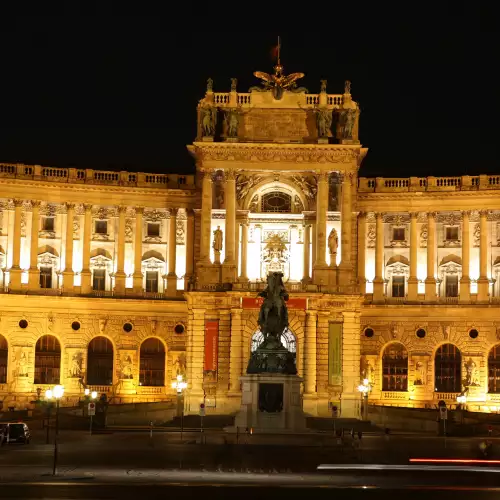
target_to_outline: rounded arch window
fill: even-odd
[[[34,384],[60,384],[61,349],[60,344],[57,338],[52,335],[44,335],[38,339],[35,349],[35,363]]]
[[[261,198],[261,212],[282,213],[290,213],[292,210],[292,200],[291,196],[287,194],[280,191],[275,191],[263,194]]]
[[[459,349],[455,345],[447,343],[440,346],[436,352],[435,359],[435,392],[461,393],[461,354]]]
[[[479,335],[479,334],[478,330],[473,328],[469,332],[469,337],[472,339],[476,339]]]
[[[281,341],[284,347],[290,352],[296,355],[296,339],[294,334],[288,328],[281,334]],[[259,328],[252,336],[251,352],[255,352],[258,346],[263,342],[264,338],[262,333]]]
[[[425,338],[426,334],[426,333],[425,329],[421,328],[418,328],[416,332],[416,336],[421,339]]]
[[[0,383],[3,384],[7,382],[7,378],[8,356],[8,346],[7,341],[3,335],[0,335]]]
[[[113,359],[114,357],[113,346],[110,340],[103,336],[99,336],[92,339],[88,345],[87,366],[87,383],[90,385],[112,385],[113,379]]]
[[[500,344],[498,344],[489,351],[488,358],[488,393],[500,393]]]
[[[140,349],[140,361],[139,384],[143,386],[165,386],[165,351],[164,344],[157,338],[148,338],[142,342]]]
[[[374,335],[374,330],[372,328],[368,327],[369,328],[365,328],[364,333],[365,337],[370,338],[372,338]]]
[[[385,391],[407,391],[408,387],[408,352],[402,343],[390,343],[384,350],[382,358],[382,371],[383,375],[382,390]]]

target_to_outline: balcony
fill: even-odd
[[[8,178],[46,181],[58,183],[105,185],[162,189],[172,189],[195,190],[195,175],[164,174],[152,174],[140,172],[127,172],[99,171],[91,169],[64,168],[46,167],[38,165],[10,164],[0,163],[0,178]]]

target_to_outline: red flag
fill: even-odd
[[[277,60],[278,59],[279,51],[279,45],[276,45],[276,46],[272,48],[270,53],[271,57],[273,60]]]

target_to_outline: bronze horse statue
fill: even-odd
[[[288,326],[288,314],[285,302],[289,298],[288,294],[285,290],[283,282],[283,274],[276,272],[268,275],[267,280],[267,285],[266,289],[258,294],[265,299],[260,310],[258,322],[265,340],[268,336],[272,336],[279,340],[282,333]]]

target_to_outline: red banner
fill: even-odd
[[[242,297],[242,309],[259,309],[262,304],[264,299],[261,297],[252,298],[250,297]],[[290,298],[286,303],[288,309],[292,310],[296,310],[298,309],[303,310],[307,309],[307,298]]]
[[[218,346],[219,324],[219,320],[205,320],[205,348],[204,352],[205,356],[204,363],[204,372],[217,372],[218,364]]]

